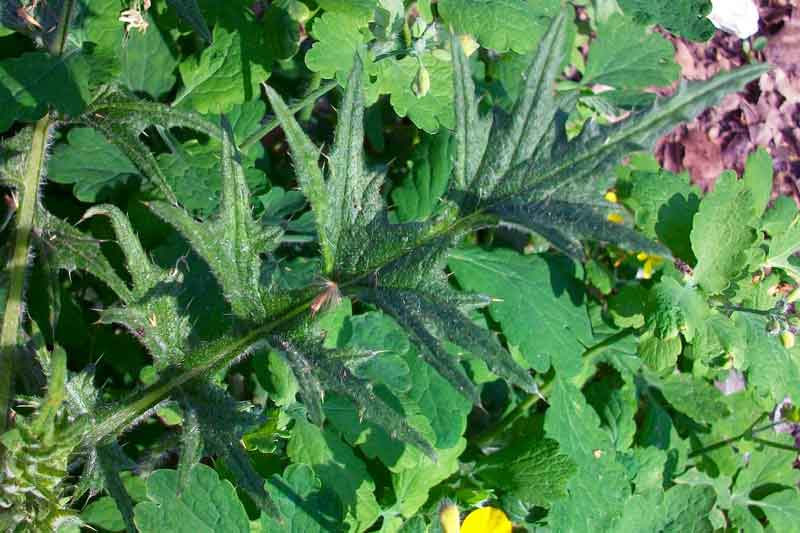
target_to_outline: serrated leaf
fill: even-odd
[[[694,273],[694,278],[703,289],[710,293],[716,293],[725,289],[738,276],[743,273],[749,262],[748,252],[758,239],[754,226],[759,214],[755,213],[752,193],[743,182],[737,181],[735,173],[725,173],[716,181],[714,190],[703,199],[695,216],[691,237],[692,248],[698,260]]]
[[[557,15],[561,6],[559,0],[549,0],[542,2],[532,2],[525,0],[472,1],[466,0],[441,0],[438,4],[439,13],[446,25],[451,26],[456,32],[472,34],[483,46],[503,52],[510,49],[519,52],[524,52],[533,48],[545,30],[550,18]]]
[[[335,530],[342,520],[340,504],[337,498],[329,493],[311,468],[304,464],[288,466],[282,476],[274,475],[266,483],[267,490],[276,503],[284,522],[279,523],[272,517],[262,514],[260,524],[264,532],[283,531],[290,533],[314,533]]]
[[[748,384],[768,395],[777,403],[790,394],[800,386],[800,369],[792,353],[784,348],[778,337],[767,335],[766,330],[766,320],[760,316],[738,313],[733,317],[737,326],[746,332],[747,348],[744,354],[743,365],[747,372]]]
[[[327,430],[323,430],[303,420],[296,420],[286,452],[293,462],[310,466],[325,486],[337,494],[344,507],[345,515],[344,522],[351,528],[357,531],[361,531],[369,527],[379,516],[380,508],[374,496],[375,485],[362,461],[353,454],[352,450],[336,436]]]
[[[258,287],[261,273],[261,260],[259,254],[273,248],[280,233],[280,228],[259,228],[251,216],[249,193],[244,178],[240,155],[233,143],[233,133],[227,120],[223,119],[222,166],[222,192],[219,215],[213,222],[204,224],[197,222],[183,209],[164,202],[153,202],[147,205],[154,213],[177,229],[193,246],[198,254],[207,262],[222,288],[235,313],[241,317],[257,318],[265,316],[266,310],[259,291],[252,288]]]
[[[41,209],[37,215],[37,227],[41,228],[43,233],[42,239],[44,246],[49,246],[53,252],[53,264],[66,271],[83,270],[88,272],[102,281],[110,288],[124,301],[131,301],[132,297],[131,291],[125,283],[118,275],[101,251],[99,241],[93,237],[83,234],[68,223],[57,218]],[[58,247],[52,244],[58,242]]]
[[[674,33],[695,41],[707,41],[714,33],[714,27],[706,17],[711,12],[711,2],[707,0],[679,0],[668,3],[655,5],[647,0],[619,0],[619,5],[626,14],[641,24],[659,24]]]
[[[589,51],[586,69],[580,83],[605,85],[620,89],[633,89],[640,90],[650,86],[668,86],[678,77],[680,69],[673,59],[674,49],[670,42],[657,33],[647,33],[643,27],[620,15],[616,15],[598,24],[597,39],[593,41]]]
[[[709,514],[714,504],[716,496],[712,488],[705,486],[678,485],[663,493],[655,491],[640,495],[635,495],[626,503],[624,512],[619,523],[615,526],[615,531],[625,532],[646,531],[672,532],[687,531],[701,533],[711,533],[714,529],[709,519]]]
[[[581,354],[592,337],[589,320],[584,307],[584,294],[574,275],[575,266],[569,261],[562,258],[542,256],[524,256],[509,250],[484,251],[477,248],[452,252],[447,263],[465,289],[491,296],[494,300],[488,307],[492,317],[499,322],[509,343],[519,348],[529,365],[538,372],[545,372],[552,366],[567,375],[577,373]]]
[[[72,116],[80,114],[89,99],[88,90],[88,67],[79,52],[73,51],[62,57],[55,57],[40,51],[26,53],[18,57],[0,60],[0,120],[0,131],[5,131],[14,121],[33,122],[45,115],[49,105],[54,106],[59,112]]]
[[[389,58],[380,60],[368,66],[368,73],[376,78],[375,82],[367,87],[368,93],[388,94],[392,107],[399,116],[408,118],[421,129],[432,134],[437,132],[442,127],[449,129],[454,128],[453,115],[453,65],[447,58],[431,53],[424,53],[418,58],[408,56],[399,60]],[[430,89],[423,95],[417,95],[412,87],[420,69],[420,61],[430,76]]]
[[[531,61],[523,72],[520,93],[510,113],[510,117],[493,127],[488,143],[493,148],[487,151],[481,162],[479,172],[480,177],[472,189],[479,197],[485,197],[497,180],[503,176],[514,166],[532,157],[547,143],[550,130],[556,125],[555,120],[559,110],[553,88],[557,76],[566,53],[566,31],[567,21],[566,14],[562,12],[555,17],[544,35]],[[478,125],[469,125],[472,129]]]
[[[696,260],[690,244],[689,236],[692,228],[692,220],[699,207],[701,195],[699,188],[690,184],[690,179],[687,173],[677,175],[660,169],[657,173],[642,171],[632,171],[629,181],[631,193],[622,201],[635,211],[635,223],[649,238],[656,238],[663,243],[678,257],[690,264],[695,264]]]
[[[126,181],[139,175],[139,171],[117,147],[107,141],[103,135],[90,128],[73,128],[67,135],[67,144],[58,144],[50,161],[48,171],[48,178],[56,183],[75,184],[73,191],[76,197],[83,202],[95,202],[107,199],[114,190]]]
[[[363,45],[365,39],[359,31],[359,26],[353,23],[352,19],[345,14],[334,12],[328,12],[314,22],[312,34],[316,41],[306,55],[305,60],[307,67],[313,72],[318,72],[323,78],[337,78],[341,83],[352,69],[354,57]]]
[[[754,211],[759,216],[763,213],[769,202],[772,190],[773,180],[773,160],[769,153],[763,148],[759,148],[748,156],[745,166],[743,180],[746,186],[750,189],[753,196]]]
[[[710,312],[710,308],[701,293],[694,287],[681,285],[676,279],[664,276],[649,292],[646,310],[646,325],[654,331],[655,335],[661,339],[668,339],[682,333],[690,343],[693,338],[696,330],[704,323]]]
[[[701,379],[687,374],[672,374],[663,380],[658,386],[667,401],[677,410],[702,423],[712,423],[729,414],[728,408],[722,400],[722,393],[715,387]]]
[[[121,67],[120,80],[126,87],[132,91],[145,93],[157,100],[169,92],[177,79],[174,73],[179,61],[174,43],[168,42],[166,37],[155,25],[151,15],[145,15],[144,19],[152,26],[149,32],[130,32],[121,52]]]
[[[599,416],[586,401],[578,388],[561,378],[557,378],[556,385],[548,400],[550,406],[546,414],[544,428],[547,437],[559,443],[561,453],[569,457],[578,468],[577,473],[569,481],[566,488],[568,496],[555,502],[550,511],[551,526],[560,531],[610,530],[614,519],[621,514],[625,502],[630,494],[630,487],[625,470],[614,458],[614,446],[609,435],[601,429]]]
[[[503,492],[521,500],[528,506],[548,507],[555,501],[564,496],[567,482],[575,472],[575,465],[565,456],[559,453],[558,443],[548,439],[536,439],[532,441],[517,441],[510,446],[479,461],[476,467],[478,469],[477,476],[497,487],[502,488]]]
[[[151,475],[147,482],[147,496],[149,501],[137,504],[135,508],[135,522],[141,533],[154,533],[166,530],[182,533],[223,530],[227,532],[250,533],[249,521],[243,506],[236,494],[234,487],[227,480],[220,480],[216,472],[204,464],[196,464],[190,471],[188,484],[183,492],[177,493],[177,472],[172,470],[158,470]]]
[[[242,67],[242,36],[236,32],[232,33],[217,25],[214,30],[213,43],[203,51],[199,59],[191,58],[181,63],[179,68],[184,87],[178,94],[173,105],[182,105],[193,109],[201,113],[227,113],[235,104],[242,104],[256,94],[258,85],[268,77],[264,74],[246,79]]]

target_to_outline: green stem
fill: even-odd
[[[552,389],[554,381],[551,377],[542,387],[539,394],[530,394],[522,401],[494,427],[475,438],[474,443],[480,447],[487,445],[511,428],[517,421],[526,416],[532,407],[536,405],[543,396],[547,396]],[[602,354],[609,347],[632,334],[634,330],[630,327],[619,331],[585,350],[582,354],[582,365],[580,373],[571,380],[581,389],[595,373],[595,365]]]
[[[148,387],[129,399],[124,404],[99,416],[91,431],[84,436],[83,444],[89,446],[96,445],[111,436],[119,433],[157,404],[167,398],[172,391],[192,380],[212,373],[225,367],[242,354],[250,350],[276,329],[309,310],[314,298],[310,298],[290,311],[284,316],[249,332],[227,346],[205,362],[196,366],[166,378]],[[417,246],[448,233],[456,233],[472,228],[483,226],[495,218],[480,212],[476,212],[445,225],[420,241]],[[372,272],[342,283],[338,287],[347,294],[347,288],[356,286],[362,283],[370,283]],[[391,263],[403,254],[388,259],[386,263]]]
[[[49,48],[50,53],[57,56],[63,55],[67,39],[69,27],[69,23],[72,17],[75,1],[76,0],[65,0],[60,16],[56,31],[56,35]]]
[[[153,384],[134,396],[123,405],[99,416],[95,424],[83,437],[83,445],[96,446],[110,436],[116,435],[153,407],[165,399],[175,389],[199,377],[210,374],[226,366],[246,352],[252,349],[278,327],[295,318],[310,308],[311,299],[293,309],[281,318],[255,329],[240,337],[203,363]]]
[[[310,94],[320,88],[322,79],[321,74],[315,71],[313,74],[307,90],[307,94]],[[302,122],[308,121],[311,117],[314,107],[314,102],[309,102],[309,104],[303,108],[300,112],[299,120]]]
[[[310,92],[303,98],[299,101],[289,106],[289,109],[292,114],[296,113],[313,104],[319,98],[333,89],[337,84],[334,80],[321,85],[316,89]],[[244,151],[261,140],[266,135],[279,126],[279,120],[276,118],[272,118],[257,131],[252,134],[243,141],[240,146],[240,150]]]
[[[23,180],[23,188],[19,193],[20,200],[13,240],[12,252],[6,270],[9,276],[9,287],[0,332],[0,414],[0,433],[4,432],[7,426],[7,416],[10,403],[14,355],[17,345],[22,313],[25,281],[28,263],[31,235],[45,159],[48,133],[51,122],[48,114],[35,124],[30,151]]]
[[[756,425],[768,415],[762,413],[750,426],[738,435],[722,440],[692,451],[688,455],[690,458],[722,447],[742,439],[748,436],[752,436]]]

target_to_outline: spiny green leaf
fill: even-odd
[[[567,20],[566,15],[563,11],[555,17],[541,40],[533,59],[522,76],[524,86],[520,95],[513,107],[508,118],[493,128],[488,142],[492,149],[487,151],[480,164],[479,177],[473,190],[479,197],[485,196],[500,177],[504,176],[510,168],[530,158],[536,153],[554,124],[554,120],[558,110],[554,89],[555,80],[566,52],[565,40]]]
[[[60,268],[71,272],[78,269],[86,271],[101,280],[110,288],[124,301],[131,301],[133,297],[131,291],[125,283],[117,274],[103,254],[98,240],[84,234],[76,229],[70,224],[57,218],[41,209],[37,214],[37,225],[42,231],[42,246],[50,246],[53,251],[53,261]]]
[[[318,163],[320,155],[320,151],[305,134],[279,95],[270,87],[266,84],[265,88],[272,107],[281,123],[289,144],[297,178],[303,191],[311,206],[316,222],[317,231],[326,271],[330,271],[334,268],[335,254],[334,242],[327,232],[327,221],[329,217],[329,207],[328,190]]]
[[[453,35],[451,42],[456,121],[455,146],[456,153],[454,165],[454,185],[457,190],[466,191],[472,184],[479,166],[484,155],[491,130],[492,120],[491,115],[480,117],[475,95],[475,88],[467,58],[457,38]]]
[[[259,228],[251,216],[249,194],[244,179],[240,156],[233,143],[233,135],[229,123],[223,119],[222,160],[222,197],[220,203],[220,215],[213,221],[204,224],[196,221],[181,208],[162,202],[151,202],[149,208],[160,217],[175,227],[194,247],[197,253],[207,262],[222,288],[235,313],[242,318],[264,318],[266,311],[259,291],[252,288],[258,287],[261,273],[260,253],[271,251],[281,232],[279,228]]]

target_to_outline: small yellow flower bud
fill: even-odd
[[[429,92],[431,85],[430,74],[424,65],[420,63],[417,74],[412,84],[412,90],[417,98],[422,98]]]
[[[608,191],[604,196],[605,200],[611,203],[618,203],[618,197],[615,191]]]
[[[794,347],[795,343],[795,335],[790,331],[786,330],[780,333],[781,342],[786,349],[790,349]]]
[[[623,224],[624,220],[622,216],[618,213],[612,213],[607,216],[607,220],[610,222],[617,224]]]
[[[449,501],[444,501],[440,507],[439,512],[439,519],[444,533],[459,533],[460,529],[460,517],[458,507],[453,503]]]
[[[463,51],[467,57],[470,57],[480,46],[473,36],[469,34],[461,34],[458,38]]]

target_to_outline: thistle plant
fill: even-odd
[[[308,465],[323,459],[298,460],[276,481],[266,482],[251,457],[253,435],[269,432],[271,445],[279,446],[288,422],[295,425],[286,453],[293,459],[315,451],[297,435],[328,443],[332,401],[353,411],[360,426],[387,437],[385,449],[364,453],[374,458],[394,446],[432,465],[446,464],[454,447],[440,447],[434,427],[408,405],[401,386],[391,387],[390,376],[364,370],[365,365],[383,362],[384,350],[335,341],[326,322],[344,302],[393,323],[416,357],[410,368],[428,373],[458,393],[457,401],[483,410],[480,385],[464,363],[476,361],[511,390],[526,394],[527,409],[554,387],[556,396],[575,386],[515,357],[508,341],[474,319],[496,300],[458,288],[448,274],[448,258],[475,234],[510,229],[540,236],[577,263],[586,260],[589,242],[670,259],[673,251],[636,229],[610,221],[608,212],[622,208],[603,201],[615,168],[631,152],[650,150],[658,137],[767,70],[764,65],[753,65],[721,74],[705,83],[681,83],[675,93],[611,126],[588,122],[577,137],[568,138],[566,126],[576,95],[554,91],[567,51],[569,16],[563,10],[552,17],[524,74],[519,96],[508,111],[485,112],[478,96],[469,61],[455,32],[446,44],[452,69],[455,118],[452,159],[446,151],[446,192],[429,215],[401,222],[384,194],[390,188],[386,167],[372,167],[365,152],[365,99],[369,51],[360,45],[345,80],[330,150],[317,147],[293,115],[332,87],[328,83],[297,105],[288,106],[275,88],[265,84],[266,96],[288,143],[295,178],[313,220],[309,249],[315,266],[307,281],[288,284],[283,263],[292,222],[278,216],[256,218],[246,175],[259,131],[243,137],[227,114],[199,113],[141,98],[118,86],[101,86],[78,114],[49,109],[34,127],[22,129],[6,143],[3,180],[19,194],[3,322],[0,397],[5,412],[17,412],[11,425],[3,418],[2,524],[13,530],[57,530],[80,524],[78,504],[107,490],[127,531],[165,529],[176,518],[169,505],[213,487],[229,513],[206,522],[249,530],[248,518],[231,485],[200,461],[212,457],[235,484],[266,531],[298,525],[304,497],[311,502],[304,511],[317,528],[331,522]],[[218,291],[225,303],[224,331],[211,337],[197,331],[190,286],[203,273],[195,269],[161,267],[139,237],[136,224],[116,204],[98,203],[84,211],[78,227],[51,213],[36,195],[47,169],[47,145],[55,127],[91,128],[145,177],[153,192],[145,203],[149,217],[173,228],[213,277],[204,291]],[[99,324],[121,326],[150,356],[149,378],[129,394],[110,399],[94,387],[91,371],[69,372],[64,351],[23,314],[25,279],[33,259],[58,281],[59,271],[88,273],[114,295],[111,303],[96,311]],[[218,147],[219,207],[212,216],[198,217],[184,206],[154,144],[165,145],[176,158],[190,153],[180,145],[188,130]],[[126,488],[127,472],[145,470],[124,449],[126,435],[162,412],[177,413],[181,430],[172,432],[166,449],[178,451],[174,470],[148,471],[148,501],[136,501]],[[287,369],[286,380],[295,383],[300,402],[276,411],[238,397],[224,379],[231,368],[268,351],[271,369]],[[20,395],[12,402],[14,368],[17,388],[25,388],[21,375],[28,366],[45,379],[44,396]],[[115,239],[105,244],[79,227],[99,219],[110,225]],[[338,520],[362,531],[372,524],[354,503]],[[624,329],[585,351],[588,360],[631,333]],[[417,512],[413,510],[384,511],[384,524]],[[597,368],[589,364],[575,384],[586,385]],[[561,454],[552,462],[568,474],[575,470]],[[553,440],[544,440],[537,450],[551,454]],[[50,332],[53,337],[58,319],[56,296]],[[115,263],[106,256],[111,245],[122,259]],[[71,2],[64,2],[64,20],[71,20]],[[642,399],[656,393],[642,384]],[[215,41],[225,38],[217,25]]]

